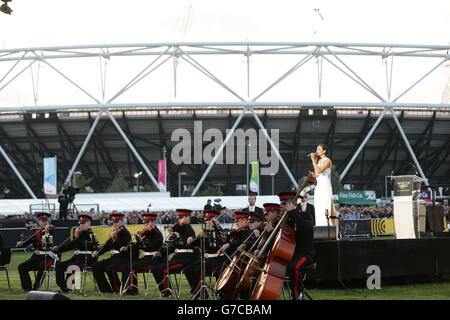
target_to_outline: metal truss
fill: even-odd
[[[450,104],[418,103],[414,101],[400,102],[426,78],[450,59],[450,45],[412,45],[402,44],[281,42],[200,42],[198,43],[165,43],[92,45],[6,49],[0,50],[0,65],[9,63],[5,73],[0,75],[0,99],[4,90],[19,77],[25,77],[25,71],[31,69],[34,102],[33,106],[9,106],[5,105],[0,108],[1,112],[44,112],[62,110],[94,110],[98,112],[70,170],[65,181],[69,181],[85,152],[102,114],[106,114],[127,144],[129,148],[152,182],[157,187],[157,181],[137,150],[117,121],[111,111],[117,109],[149,108],[158,110],[163,107],[177,108],[182,107],[209,108],[238,107],[242,108],[228,135],[201,177],[192,194],[196,194],[228,141],[246,113],[251,114],[268,141],[287,174],[293,186],[298,187],[297,180],[292,174],[276,146],[270,138],[254,107],[274,106],[322,108],[345,107],[359,107],[378,108],[382,111],[341,173],[341,180],[345,177],[386,114],[391,114],[398,130],[421,176],[426,177],[402,127],[395,111],[402,108],[430,108],[434,110],[450,110]],[[145,97],[141,103],[114,103],[119,97],[151,75],[163,65],[172,62],[173,96],[177,98],[177,88],[185,83],[179,84],[176,65],[181,60],[221,88],[231,99],[220,102],[206,101],[200,97],[196,102],[178,101],[174,102],[158,101],[151,97]],[[304,65],[315,62],[317,70],[318,98],[314,101],[261,101],[264,96],[293,74],[298,72]],[[71,104],[39,105],[39,99],[43,96],[38,94],[39,68],[37,77],[32,68],[36,64],[42,65],[59,75],[64,82],[78,90],[81,95],[89,98],[93,104]],[[322,101],[323,92],[324,64],[349,78],[353,84],[367,92],[370,98],[365,101],[352,102]],[[252,58],[258,56],[270,56],[281,59],[289,56],[297,58],[296,63],[276,77],[262,90],[251,96],[252,80],[251,71],[253,67]],[[112,61],[119,57],[140,57],[149,57],[149,63],[136,74],[130,76],[123,86],[106,99],[106,61]],[[77,58],[77,63],[82,63],[83,58],[100,58],[100,97],[88,91],[83,84],[75,81],[73,77],[62,71],[55,61],[72,61]],[[202,57],[210,57],[239,56],[243,57],[246,74],[246,88],[235,88],[236,83],[228,84],[202,62]],[[433,61],[433,66],[418,78],[413,80],[396,96],[391,95],[394,76],[393,63],[405,58],[425,58]],[[347,59],[354,57],[379,57],[384,63],[386,92],[381,92],[369,84],[367,74],[351,66]],[[35,196],[0,144],[0,151],[30,195]],[[299,131],[301,118],[294,139],[294,147],[300,143]],[[328,143],[334,141],[334,129],[330,128],[327,138]],[[294,153],[292,160],[298,160],[298,154]]]

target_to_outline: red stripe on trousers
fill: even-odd
[[[139,267],[132,270],[131,271],[131,284],[134,284],[136,280],[136,276],[135,278],[134,273],[141,271],[151,270],[152,269],[154,265],[146,265],[148,266]]]
[[[294,291],[294,297],[295,299],[298,295],[298,285],[300,280],[300,276],[299,269],[301,266],[307,259],[306,257],[302,257],[298,263],[296,264],[295,269],[295,274]]]
[[[112,285],[118,290],[116,291],[120,291],[120,286],[118,286],[118,285],[114,280],[117,278],[114,275],[119,271],[124,268],[122,267],[124,266],[120,266],[116,268],[111,271],[112,275],[112,282],[113,282]]]
[[[183,267],[183,264],[176,264],[174,265],[173,265],[169,267],[164,269],[163,272],[164,279],[163,282],[163,289],[166,289],[167,288],[167,284],[166,277],[167,272],[171,270],[179,267]]]
[[[45,266],[45,270],[47,271],[49,267],[53,264],[53,260],[49,261]]]
[[[212,272],[218,269],[218,266],[210,268],[204,271],[206,272],[204,273],[208,272]]]

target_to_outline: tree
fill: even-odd
[[[197,193],[196,196],[222,196],[225,194],[219,190],[219,188],[212,186],[211,186]]]
[[[86,190],[86,187],[91,187],[90,184],[94,179],[94,177],[87,178],[82,175],[73,173],[75,174],[75,183],[76,187],[80,189],[80,192],[78,193],[86,193],[90,191]],[[73,175],[71,179],[71,180],[65,184],[64,183],[63,189],[67,189],[70,185],[71,186],[73,179]]]
[[[77,175],[76,178],[76,187],[80,188],[80,193],[87,193],[86,187],[89,187],[91,182],[93,181],[94,177],[86,178],[82,175]]]
[[[340,176],[336,169],[337,168],[333,165],[332,164],[331,173],[331,182],[332,186],[333,194],[337,194],[342,190],[342,186]]]
[[[117,172],[116,176],[113,180],[110,186],[107,188],[105,192],[130,192],[131,190],[128,183],[125,178],[120,168]]]
[[[144,192],[159,192],[159,189],[155,186],[152,184],[147,184],[143,186],[141,186],[139,191]]]

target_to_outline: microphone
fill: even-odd
[[[310,158],[310,153],[306,154],[306,157],[309,158]],[[314,153],[315,156],[318,156],[316,155],[318,154]]]
[[[411,166],[414,168],[415,172],[415,173],[418,177],[418,172],[417,168],[413,162],[411,162],[410,165]]]

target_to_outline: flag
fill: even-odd
[[[44,174],[43,180],[44,182],[44,190],[45,194],[49,194],[56,195],[57,193],[57,178],[56,174],[57,170],[57,160],[56,156],[54,157],[43,158]]]
[[[167,184],[166,181],[166,159],[164,159],[158,161],[158,180],[159,190],[160,192],[164,192],[168,191],[166,189]]]
[[[250,191],[255,193],[259,193],[259,162],[257,161],[255,161],[251,163],[251,165],[252,169],[250,181]]]

